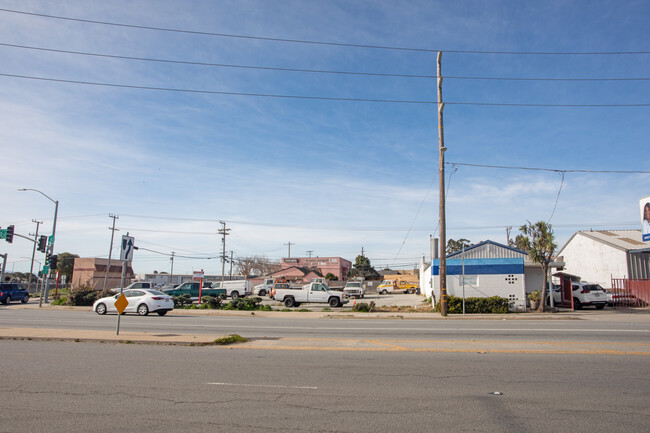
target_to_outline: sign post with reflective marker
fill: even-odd
[[[119,335],[120,319],[121,316],[128,305],[129,303],[126,297],[122,292],[114,304],[118,312],[118,317],[117,324],[116,335]]]

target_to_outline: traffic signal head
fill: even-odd
[[[5,238],[8,243],[12,243],[13,242],[14,232],[14,225],[11,225],[7,227],[6,232],[6,238]]]
[[[50,262],[49,260],[50,269],[53,270],[57,269],[57,259],[58,259],[57,255],[54,255],[50,256]]]
[[[40,237],[38,243],[38,251],[44,253],[46,252],[47,238],[47,237],[43,235],[41,236]]]

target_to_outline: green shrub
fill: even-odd
[[[237,343],[241,343],[249,341],[249,339],[241,336],[237,334],[232,334],[232,335],[220,338],[214,340],[214,344],[219,345],[227,345]]]
[[[65,296],[61,296],[52,302],[51,301],[50,305],[65,305],[67,302],[67,297]]]
[[[465,312],[469,314],[505,314],[509,312],[509,306],[508,299],[495,296],[486,298],[478,297],[465,298]],[[459,297],[449,296],[448,299],[448,314],[462,314],[463,310],[463,299]],[[440,300],[436,304],[436,311],[440,311]]]
[[[261,307],[262,298],[258,297],[248,297],[246,298],[241,298],[233,300],[226,304],[223,308],[227,310],[246,310],[244,311],[260,310],[262,306]]]
[[[186,306],[190,306],[194,303],[193,302],[190,295],[189,294],[185,294],[185,295],[178,296],[174,296],[173,298],[174,302],[174,307],[177,308],[183,308]]]
[[[359,312],[368,312],[370,311],[370,307],[368,303],[357,303],[353,305],[352,311]]]
[[[208,296],[203,296],[201,300],[204,307],[202,308],[217,309],[221,308],[222,298],[211,295],[206,295]]]
[[[98,295],[100,292],[95,290],[93,287],[85,285],[86,286],[80,286],[71,290],[68,297],[68,301],[69,305],[80,306],[92,306],[96,299],[98,299]]]

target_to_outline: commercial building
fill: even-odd
[[[563,256],[565,264],[564,272],[578,276],[584,281],[598,284],[605,288],[612,288],[612,279],[650,280],[650,242],[642,241],[641,230],[601,230],[599,231],[577,231],[558,252],[557,256]]]
[[[107,275],[108,259],[96,258],[75,258],[72,279],[72,287],[74,288],[86,285],[93,287],[97,290],[102,290],[105,288],[114,288],[119,286],[121,282],[123,261],[111,259],[110,264],[110,268]],[[130,282],[135,275],[129,261],[127,265],[125,281]],[[106,287],[104,287],[104,282],[106,278]]]
[[[282,258],[282,267],[287,268],[291,267],[304,268],[316,271],[325,276],[330,273],[337,277],[340,280],[347,279],[347,274],[352,268],[352,263],[345,259],[338,257],[311,257],[307,258]]]

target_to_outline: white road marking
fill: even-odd
[[[242,387],[251,387],[274,388],[297,389],[306,389],[315,390],[319,387],[311,386],[300,386],[278,385],[272,385],[250,384],[246,384],[224,383],[206,383],[209,385],[225,386]]]

